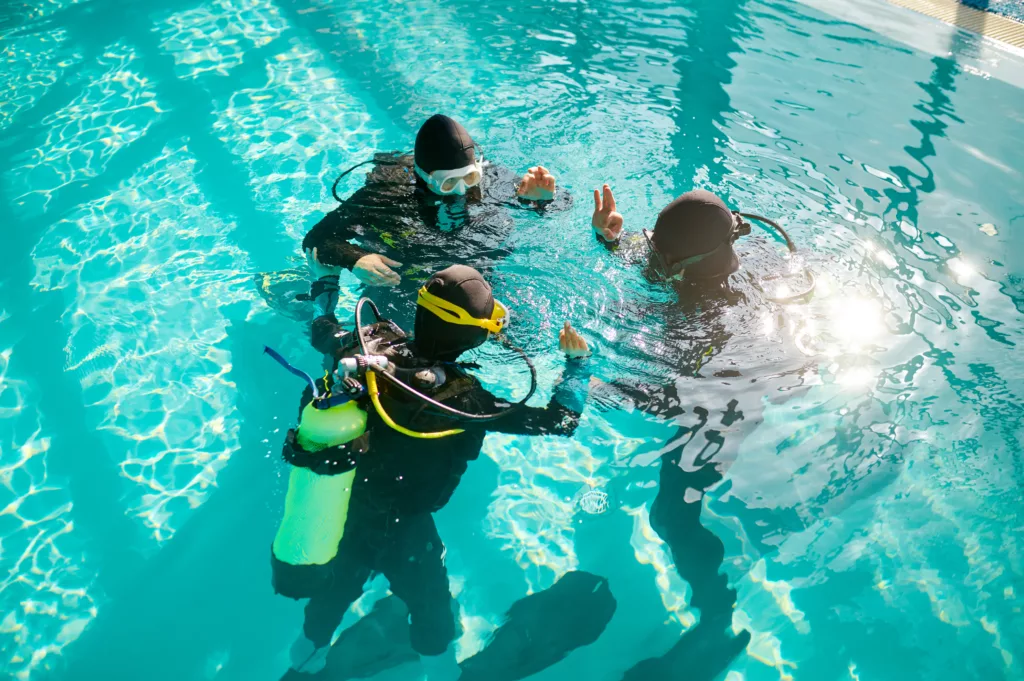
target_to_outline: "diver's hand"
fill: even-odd
[[[378,254],[369,254],[357,260],[352,270],[353,274],[362,282],[367,285],[378,286],[397,286],[401,281],[401,276],[390,267],[400,267],[401,263]]]
[[[530,167],[519,184],[517,194],[522,199],[540,201],[553,199],[556,188],[556,178],[543,166]]]
[[[603,199],[600,191],[595,189],[594,194],[595,207],[592,219],[592,225],[605,241],[613,242],[619,240],[623,227],[623,216],[616,211],[615,200],[609,185],[603,184]]]
[[[327,276],[339,276],[342,270],[342,266],[324,264],[319,261],[318,256],[317,248],[313,248],[305,251],[308,265],[313,279],[317,280]]]
[[[559,337],[559,348],[570,358],[578,358],[590,356],[591,352],[587,343],[583,337],[575,330],[571,326],[569,322],[565,322],[563,329],[560,330]]]

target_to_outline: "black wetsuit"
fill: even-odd
[[[478,458],[488,431],[524,435],[552,434],[571,437],[578,424],[589,378],[585,360],[571,360],[547,407],[522,407],[494,421],[455,421],[423,409],[423,403],[382,382],[381,400],[388,414],[398,423],[419,433],[460,428],[466,432],[440,439],[415,439],[391,429],[368,403],[368,451],[360,456],[343,536],[338,554],[331,565],[331,586],[308,602],[304,629],[306,636],[318,646],[326,645],[351,604],[362,595],[365,582],[372,574],[381,573],[389,580],[391,590],[405,602],[412,618],[411,641],[415,650],[424,655],[441,654],[456,636],[454,607],[443,558],[445,550],[431,514],[441,509],[450,499],[470,461]],[[484,389],[476,379],[449,364],[445,383],[438,388],[420,390],[449,406],[471,413],[494,413],[510,407],[508,403]],[[398,344],[384,352],[398,365],[415,357],[412,344]]]
[[[401,316],[414,309],[415,294],[433,272],[454,264],[470,265],[493,281],[492,272],[495,263],[512,252],[505,243],[514,226],[514,211],[527,209],[545,212],[565,210],[572,205],[571,196],[560,190],[553,201],[521,201],[516,194],[519,178],[507,168],[484,161],[482,182],[463,196],[439,196],[417,182],[411,155],[378,154],[364,185],[318,222],[303,239],[303,250],[317,248],[318,257],[324,264],[339,265],[351,271],[358,259],[371,253],[377,253],[401,262],[403,266],[394,268],[402,277],[402,283],[389,291],[386,314],[404,326],[412,321]]]
[[[722,480],[724,471],[734,460],[738,446],[746,433],[727,432],[746,419],[735,396],[751,407],[751,427],[758,416],[760,394],[735,380],[739,393],[729,386],[741,373],[715,360],[732,338],[721,322],[720,308],[743,303],[744,295],[729,288],[726,278],[699,283],[675,282],[679,298],[657,310],[638,306],[627,313],[634,317],[661,317],[664,328],[660,338],[659,370],[681,377],[665,385],[626,379],[607,384],[598,399],[608,406],[630,405],[657,418],[679,424],[675,433],[658,448],[660,463],[658,492],[650,510],[650,526],[669,547],[677,572],[692,588],[689,605],[700,610],[700,623],[663,656],[641,662],[627,672],[626,681],[668,678],[712,679],[724,670],[750,639],[746,631],[734,637],[728,632],[738,595],[721,571],[726,550],[721,539],[701,523],[704,493]],[[654,276],[649,247],[641,235],[631,235],[613,244],[597,239],[632,264],[648,264],[645,275]]]

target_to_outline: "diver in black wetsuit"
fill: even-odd
[[[625,674],[626,681],[685,678],[695,681],[709,681],[719,675],[749,642],[749,632],[731,635],[732,614],[738,596],[720,570],[726,552],[722,541],[700,522],[703,495],[722,479],[724,470],[734,457],[739,439],[726,431],[745,418],[735,399],[729,400],[719,423],[714,423],[710,409],[691,405],[698,390],[691,381],[731,337],[715,315],[701,315],[701,311],[740,300],[740,295],[729,289],[728,278],[740,265],[732,245],[743,223],[716,195],[700,189],[683,194],[661,211],[652,234],[622,236],[623,221],[607,184],[602,192],[594,191],[595,207],[592,223],[598,240],[610,250],[622,252],[628,259],[647,263],[646,273],[653,278],[673,282],[680,298],[667,309],[665,343],[671,348],[669,361],[680,378],[666,385],[652,385],[620,380],[606,386],[617,404],[628,403],[659,418],[680,423],[677,431],[660,450],[659,488],[650,512],[651,526],[669,546],[677,572],[692,586],[691,606],[700,610],[700,622],[662,657],[640,662]]]
[[[657,278],[667,281],[680,281],[697,285],[704,291],[725,287],[729,276],[739,270],[739,261],[732,244],[741,236],[750,232],[749,225],[743,221],[740,213],[731,211],[719,197],[706,190],[695,190],[682,194],[662,210],[651,233],[643,229],[643,240],[633,235],[622,242],[623,218],[618,211],[611,188],[606,184],[602,191],[594,190],[595,207],[592,222],[597,240],[611,250],[625,250],[630,256],[638,252],[649,257],[650,270]]]
[[[423,274],[451,264],[466,264],[487,273],[489,266],[510,253],[504,243],[514,225],[510,209],[563,210],[572,204],[569,196],[563,192],[556,193],[556,179],[544,166],[531,167],[521,179],[503,167],[478,157],[476,145],[464,127],[447,116],[435,115],[424,123],[417,134],[414,155],[377,154],[364,185],[316,224],[305,236],[302,246],[316,279],[348,269],[367,286],[398,286],[397,297],[391,297],[391,311],[404,312],[411,297],[426,278]],[[404,265],[408,286],[396,270]]]
[[[374,354],[384,354],[395,366],[425,371],[415,373],[415,387],[440,403],[473,414],[510,412],[491,421],[457,421],[386,383],[379,396],[383,410],[368,409],[366,450],[359,454],[343,538],[330,566],[330,586],[307,603],[303,635],[293,647],[293,670],[312,673],[322,668],[334,632],[349,606],[363,593],[364,584],[376,572],[388,578],[391,590],[407,604],[411,617],[411,644],[423,659],[429,679],[456,678],[458,671],[450,645],[456,635],[455,604],[449,590],[444,560],[445,549],[431,516],[448,502],[471,460],[478,458],[487,432],[571,435],[577,427],[588,387],[587,344],[567,323],[560,333],[560,347],[567,355],[566,370],[547,407],[513,406],[484,389],[457,361],[462,353],[478,346],[504,327],[504,306],[494,300],[490,286],[476,270],[458,264],[433,275],[419,293],[413,339],[394,335],[387,321],[373,325]],[[341,359],[345,350],[330,293],[322,293],[324,313],[315,323],[315,346],[327,356]],[[441,431],[455,427],[462,432],[438,439],[417,439],[408,431]],[[275,580],[275,588],[284,594],[292,589]],[[303,405],[313,397],[308,389]]]

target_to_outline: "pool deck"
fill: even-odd
[[[888,0],[893,4],[910,9],[953,25],[1014,46],[1024,50],[1024,0]]]

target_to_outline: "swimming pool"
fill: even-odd
[[[260,355],[265,343],[315,365],[302,324],[261,297],[261,274],[299,267],[300,237],[329,206],[334,174],[380,150],[408,148],[419,122],[439,110],[462,120],[493,159],[518,170],[543,161],[576,200],[571,212],[519,220],[496,284],[537,338],[519,338],[537,358],[544,402],[557,375],[553,336],[568,318],[597,344],[596,376],[607,382],[628,374],[661,384],[681,373],[685,412],[676,424],[591,401],[575,439],[492,437],[437,520],[462,613],[461,657],[479,649],[511,603],[576,568],[606,576],[619,607],[601,638],[535,678],[619,679],[638,661],[664,654],[696,620],[666,544],[650,524],[664,442],[681,426],[694,427],[703,409],[729,463],[724,479],[705,496],[701,522],[725,544],[723,569],[740,594],[733,626],[751,631],[751,644],[730,666],[726,679],[1006,679],[1024,677],[1022,489],[1021,314],[1024,309],[1024,180],[1024,56],[874,0],[830,5],[734,0],[508,3],[421,0],[353,4],[320,0],[175,0],[146,4],[36,0],[2,10],[0,188],[7,207],[0,261],[0,573],[2,677],[78,679],[277,679],[301,620],[301,607],[270,590],[267,550],[283,505],[284,467],[278,453],[300,386]],[[776,217],[788,227],[820,284],[811,302],[781,306],[765,300],[766,276],[785,266],[779,245],[761,230],[741,244],[740,303],[678,315],[670,294],[599,248],[590,235],[589,191],[610,182],[630,230],[652,225],[660,207],[693,185],[714,189],[736,207]],[[607,492],[610,508],[598,516],[581,513],[573,501],[586,488]],[[521,388],[523,375],[497,365],[495,382]],[[685,338],[665,338],[667,323],[683,324]],[[356,172],[339,189],[348,194],[362,181]],[[343,278],[349,307],[360,289]]]

